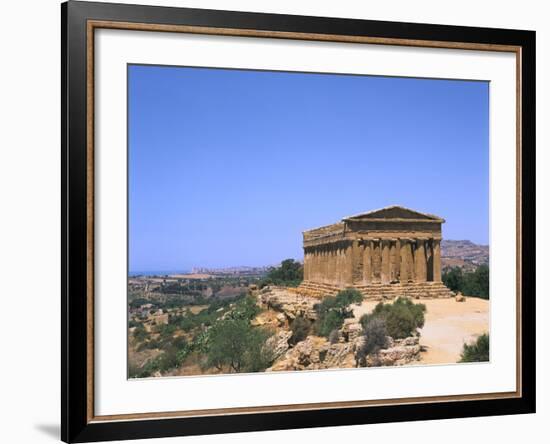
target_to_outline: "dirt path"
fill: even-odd
[[[432,364],[439,364],[454,363],[459,360],[463,344],[472,342],[481,334],[489,331],[489,301],[471,297],[467,297],[465,302],[457,302],[453,299],[436,299],[418,301],[425,304],[427,308],[425,324],[421,331],[420,344],[425,347],[426,351],[422,352],[422,362]],[[354,317],[359,318],[364,314],[371,311],[377,303],[368,301],[354,308]]]

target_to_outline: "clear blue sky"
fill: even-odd
[[[339,221],[342,217],[394,204],[444,216],[443,235],[445,239],[468,239],[478,243],[488,243],[489,139],[488,83],[484,82],[232,70],[131,65],[129,69],[129,264],[130,272],[187,270],[194,266],[216,267],[275,264],[286,258],[302,259],[302,230]]]

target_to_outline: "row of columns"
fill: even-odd
[[[412,282],[441,281],[440,248],[440,240],[431,238],[427,239],[422,238],[418,239],[400,238],[396,239],[367,239],[360,242],[358,247],[363,253],[363,265],[362,282],[366,284],[373,283],[382,283],[399,282],[403,283]]]
[[[346,241],[306,248],[304,260],[304,280],[321,282],[338,285],[349,285],[398,282],[404,283],[411,282],[441,281],[440,248],[440,239],[424,238],[412,239],[408,238],[382,239],[371,238]]]
[[[353,260],[353,250],[351,242],[337,242],[339,243],[324,244],[306,250],[304,254],[304,280],[339,285],[344,285],[352,282]]]

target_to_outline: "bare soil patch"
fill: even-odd
[[[420,331],[420,344],[423,348],[421,362],[429,364],[443,364],[456,363],[460,358],[464,343],[471,343],[481,334],[489,332],[490,310],[490,302],[476,297],[466,297],[465,302],[456,302],[454,298],[444,299],[433,299],[414,301],[426,305],[425,325]],[[372,311],[378,302],[374,301],[366,301],[353,308],[354,316],[358,319],[364,314]]]

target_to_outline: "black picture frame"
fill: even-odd
[[[66,442],[83,442],[300,428],[499,415],[535,413],[535,45],[535,31],[527,31],[364,20],[253,13],[70,1],[61,5],[62,103],[62,173],[61,177],[62,193],[62,312],[61,439]],[[88,359],[89,344],[93,330],[93,321],[87,297],[89,289],[89,193],[87,148],[90,136],[88,131],[87,80],[90,74],[87,63],[87,25],[90,20],[235,29],[340,36],[348,36],[445,42],[458,42],[491,45],[512,45],[520,48],[521,58],[521,161],[520,182],[521,234],[521,278],[520,337],[521,395],[509,398],[398,404],[285,411],[238,413],[234,414],[105,421],[97,421],[90,417],[89,375],[93,370]]]

